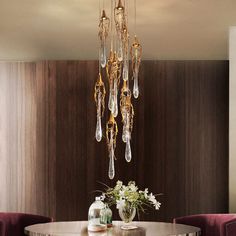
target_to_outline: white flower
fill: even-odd
[[[151,192],[148,197],[149,201],[153,203],[157,202],[156,201],[155,197]]]
[[[116,184],[115,189],[118,190],[122,188],[123,184],[123,182],[118,180]]]
[[[156,202],[155,207],[156,210],[159,210],[161,205],[161,203],[160,202]]]
[[[155,205],[157,204],[157,200],[156,199],[151,202]]]
[[[120,198],[125,198],[125,190],[120,190],[119,193]]]
[[[148,198],[148,188],[145,188],[144,192],[144,196],[147,200]]]
[[[129,187],[132,192],[136,192],[138,189],[137,185],[136,187],[135,184],[131,184]]]
[[[128,192],[129,191],[129,187],[128,186],[124,186],[123,184],[122,189],[123,192]]]
[[[116,203],[116,208],[118,209],[122,208],[125,204],[125,200],[123,199],[119,199],[121,200],[117,200]]]

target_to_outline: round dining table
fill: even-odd
[[[86,221],[75,221],[71,222],[56,222],[40,224],[32,225],[25,228],[25,234],[29,236],[119,236],[117,235],[124,236],[200,236],[200,229],[196,227],[185,225],[172,223],[156,222],[133,222],[132,224],[138,227],[136,229],[128,230],[124,230],[120,227],[124,224],[120,221],[114,221],[113,226],[104,231],[100,232],[91,232],[87,230],[87,226],[88,222]]]

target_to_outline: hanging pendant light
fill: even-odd
[[[106,124],[106,141],[108,150],[109,164],[108,175],[110,179],[113,179],[115,175],[115,160],[116,140],[118,132],[118,128],[116,120],[115,120],[119,113],[119,109],[122,119],[122,140],[125,145],[125,151],[124,156],[126,161],[130,162],[132,159],[131,142],[134,114],[134,109],[132,103],[132,94],[137,99],[139,95],[139,91],[138,76],[140,68],[142,52],[142,47],[136,34],[136,0],[134,0],[135,17],[135,34],[133,43],[130,48],[129,41],[130,36],[129,34],[128,19],[129,15],[128,6],[126,10],[126,0],[111,0],[111,15],[109,19],[107,16],[104,7],[104,0],[103,1],[103,10],[99,9],[99,75],[95,85],[94,99],[95,99],[97,111],[97,120],[95,136],[99,143],[102,139],[102,118],[104,114],[105,106],[105,95],[106,93],[101,71],[102,69],[106,70],[108,93],[108,102],[107,106],[110,114],[109,120]],[[129,68],[130,60],[131,58],[131,63],[133,87],[133,94],[128,86],[131,82],[129,76]],[[110,39],[110,52],[107,59],[107,42],[109,37]],[[120,89],[121,79],[123,81]],[[121,102],[117,102],[119,98]]]

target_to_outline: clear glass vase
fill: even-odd
[[[121,229],[128,230],[135,229],[138,227],[134,225],[133,226],[132,222],[136,214],[136,208],[131,206],[128,204],[124,205],[123,207],[119,208],[119,215],[122,221],[123,221],[123,226],[122,224]]]

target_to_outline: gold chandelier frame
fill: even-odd
[[[130,47],[130,36],[128,20],[129,13],[126,0],[111,0],[111,18],[108,17],[105,11],[103,2],[103,10],[99,9],[99,29],[98,33],[99,43],[99,74],[95,85],[94,94],[94,98],[96,105],[97,120],[95,137],[99,143],[102,139],[103,135],[102,128],[102,118],[104,117],[105,105],[106,87],[101,74],[105,74],[107,78],[108,96],[108,109],[110,114],[109,119],[106,124],[106,130],[105,134],[109,157],[109,166],[108,175],[110,179],[113,179],[115,175],[115,153],[118,130],[118,126],[116,120],[115,120],[119,113],[119,108],[122,119],[122,141],[126,144],[125,153],[125,158],[127,162],[130,162],[132,158],[131,145],[131,136],[133,128],[134,118],[134,110],[132,102],[132,97],[137,98],[139,97],[139,92],[138,77],[140,68],[142,52],[142,48],[135,31],[133,43]],[[110,37],[110,49],[109,56],[107,59],[107,44]],[[135,16],[135,30],[136,32],[136,0],[134,0]],[[130,71],[129,73],[130,58],[131,60],[131,69],[132,75],[129,79]],[[133,94],[131,91],[130,86],[132,80],[133,82]],[[105,73],[101,72],[105,69]],[[119,98],[121,102],[117,102]]]

